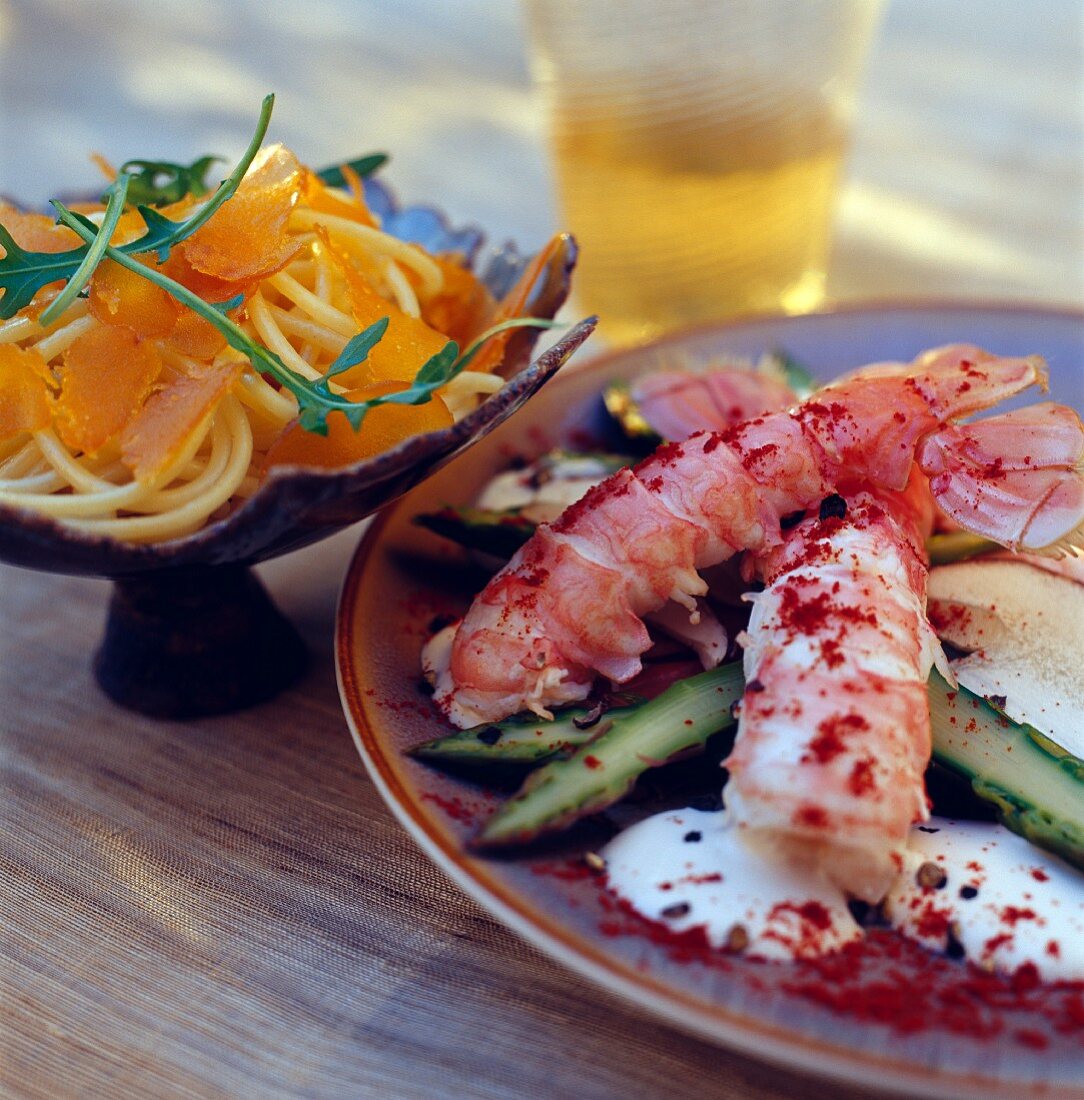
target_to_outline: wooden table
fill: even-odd
[[[504,930],[432,867],[392,819],[362,771],[339,709],[330,649],[337,587],[357,535],[356,529],[262,569],[277,601],[301,628],[314,653],[310,673],[276,702],[236,716],[182,724],[149,721],[113,707],[97,692],[87,668],[103,619],[107,585],[0,567],[0,883],[0,1088],[7,1096],[617,1096],[838,1097],[847,1090],[775,1070],[679,1034],[587,985]],[[219,6],[184,0],[91,0],[78,4],[0,0],[0,191],[42,201],[55,181],[91,183],[83,152],[94,148],[115,157],[240,149],[264,90],[280,92],[274,132],[314,163],[379,146],[395,151],[393,178],[406,198],[437,197],[453,214],[534,246],[554,224],[538,111],[528,92],[515,7],[497,0],[275,5],[249,0]],[[1041,9],[971,0],[949,6],[896,0],[873,59],[840,218],[831,290],[837,298],[952,295],[1076,303],[1082,298],[1080,11],[1078,0],[1053,0]]]

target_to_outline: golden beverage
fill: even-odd
[[[805,134],[798,146],[770,122],[739,130],[720,122],[708,127],[676,123],[653,132],[614,113],[593,117],[589,125],[556,115],[553,140],[560,196],[565,217],[581,246],[576,283],[578,305],[602,318],[603,331],[615,342],[630,342],[696,321],[764,310],[806,311],[819,305],[823,295],[830,231],[830,214],[844,150],[843,134],[824,113],[803,119]]]
[[[563,224],[575,234],[582,248],[574,285],[578,307],[600,315],[602,331],[612,340],[627,344],[690,323],[761,311],[803,312],[816,307],[823,298],[833,208],[842,166],[859,65],[877,13],[877,0],[758,0],[756,4],[708,0],[528,0],[536,77],[546,99]]]

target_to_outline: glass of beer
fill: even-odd
[[[806,312],[823,299],[833,209],[863,62],[881,6],[880,0],[525,0],[533,72],[546,100],[559,196],[565,223],[582,245],[575,289],[579,306],[600,315],[602,331],[614,342],[628,344],[689,323],[766,311]]]

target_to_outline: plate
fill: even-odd
[[[618,825],[683,801],[652,783],[634,804],[579,827],[572,837],[524,858],[480,858],[466,851],[465,840],[497,803],[498,793],[414,762],[403,751],[445,729],[421,687],[417,654],[434,618],[461,613],[482,579],[464,554],[411,523],[413,515],[468,500],[510,457],[598,437],[604,423],[597,395],[603,383],[672,361],[704,361],[725,352],[754,356],[783,348],[824,378],[875,360],[912,358],[919,350],[965,340],[1005,355],[1042,353],[1051,365],[1053,398],[1084,408],[1084,314],[1026,306],[872,305],[795,318],[764,318],[691,330],[642,347],[608,355],[553,382],[484,442],[398,503],[370,530],[350,565],[340,604],[336,642],[340,696],[359,751],[385,800],[428,855],[482,906],[557,960],[678,1027],[757,1057],[811,1072],[926,1096],[1026,1095],[1038,1089],[1084,1091],[1084,1063],[1080,1050],[1081,993],[1049,987],[1030,989],[903,946],[893,935],[880,933],[861,957],[816,963],[766,964],[708,953],[692,942],[651,935],[649,926],[616,907],[582,860],[583,852],[601,845]]]

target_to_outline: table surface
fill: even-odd
[[[358,761],[337,701],[331,643],[337,590],[358,529],[260,569],[279,605],[300,627],[314,655],[308,676],[273,703],[235,716],[181,724],[150,721],[115,708],[96,691],[88,666],[103,619],[109,585],[0,567],[0,875],[0,1089],[13,1096],[125,1095],[660,1096],[686,1093],[727,1097],[848,1096],[847,1090],[764,1066],[678,1033],[575,978],[492,920],[426,861],[385,809]],[[263,92],[279,92],[273,132],[313,164],[377,147],[395,152],[390,177],[407,200],[439,200],[452,215],[533,247],[556,225],[538,107],[527,82],[517,8],[507,0],[316,0],[289,7],[256,0],[0,0],[0,192],[42,203],[58,180],[67,191],[95,182],[84,151],[131,156],[241,150]],[[871,61],[848,177],[840,205],[829,294],[838,299],[944,296],[1078,304],[1084,296],[1082,17],[1080,0],[1048,0],[1043,4],[891,2]]]

